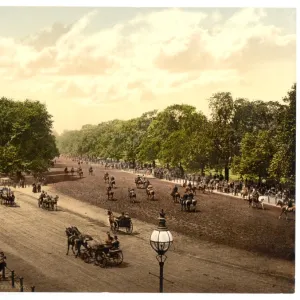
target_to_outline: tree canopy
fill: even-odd
[[[52,132],[52,122],[51,117],[48,113],[45,106],[37,101],[31,101],[27,100],[23,102],[15,101],[5,98],[0,98],[0,172],[7,174],[22,171],[37,173],[47,170],[50,162],[54,157],[58,155],[58,150],[56,146],[56,139]]]
[[[294,84],[281,103],[277,101],[252,101],[242,98],[233,99],[230,92],[222,92],[214,94],[208,99],[211,115],[208,119],[203,113],[191,105],[181,104],[172,105],[159,112],[155,110],[144,114],[140,117],[126,121],[116,120],[101,123],[97,125],[86,125],[81,130],[65,132],[57,138],[59,148],[61,153],[74,156],[96,157],[107,158],[143,163],[157,163],[170,166],[181,166],[191,171],[198,171],[207,168],[225,169],[225,178],[230,169],[241,175],[264,178],[271,177],[279,180],[283,179],[291,181],[295,181],[295,150],[296,128],[296,84]]]

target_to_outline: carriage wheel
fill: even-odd
[[[82,255],[82,258],[85,263],[89,263],[90,261],[90,257],[88,253],[86,252],[85,251]]]
[[[130,227],[126,227],[126,233],[131,234],[133,231],[133,224],[131,220],[129,226]]]
[[[96,252],[95,258],[100,267],[102,268],[106,267],[107,263],[107,261],[106,257],[105,257],[103,252],[98,252],[97,254]]]
[[[123,261],[123,255],[121,251],[119,252],[117,252],[113,258],[115,266],[116,265],[120,265]]]

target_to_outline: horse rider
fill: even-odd
[[[90,171],[92,174],[93,170],[92,165],[89,169],[89,173]]]
[[[289,208],[293,207],[293,203],[292,199],[288,199],[288,204],[287,202],[288,208]]]
[[[74,168],[72,166],[71,171],[71,173],[74,173]]]
[[[255,189],[253,189],[252,195],[252,199],[258,200],[259,194],[257,190]]]
[[[171,196],[174,196],[178,191],[178,186],[175,184],[171,193]]]
[[[67,173],[68,172],[68,168],[66,167],[65,166],[64,172]]]

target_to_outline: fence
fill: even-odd
[[[2,270],[2,276],[1,280],[4,281],[11,281],[11,288],[14,289],[18,289],[19,292],[35,292],[35,286],[31,286],[29,289],[28,287],[24,285],[24,278],[22,277],[18,277],[15,273],[15,271],[10,269],[6,266],[4,266]],[[7,277],[7,271],[11,273]]]

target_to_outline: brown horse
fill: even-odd
[[[173,199],[174,203],[179,203],[180,199],[180,193],[178,192],[174,192],[176,193],[171,193],[171,195]]]
[[[146,193],[148,197],[148,200],[150,197],[150,200],[154,200],[154,197],[155,193],[153,189],[153,187],[154,186],[150,185],[146,188]]]
[[[288,218],[288,213],[294,213],[295,215],[295,205],[290,206],[290,207],[282,202],[283,201],[279,200],[276,205],[277,206],[281,206],[281,212],[279,216],[279,220],[284,212],[285,215],[286,217],[286,221]]]
[[[128,188],[128,195],[130,200],[134,203],[135,203],[136,199],[136,194],[134,190],[135,189],[132,189]]]
[[[111,186],[107,187],[106,191],[107,190],[106,194],[108,198],[109,201],[110,199],[113,200],[113,198],[114,192],[111,190]]]

